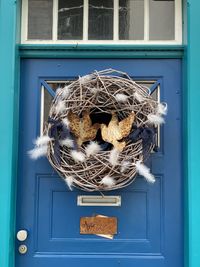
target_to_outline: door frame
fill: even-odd
[[[0,0],[0,57],[4,64],[3,68],[4,70],[1,81],[0,111],[1,119],[0,129],[3,134],[0,140],[1,149],[0,152],[1,172],[0,187],[0,214],[1,220],[0,237],[0,246],[2,250],[0,254],[0,266],[9,267],[15,267],[15,227],[16,185],[17,162],[18,146],[18,118],[19,96],[20,58],[24,57],[35,58],[39,58],[43,57],[50,58],[55,57],[59,58],[68,57],[90,58],[94,57],[121,58],[182,58],[183,66],[183,110],[182,114],[183,118],[184,152],[184,162],[183,166],[185,191],[184,190],[185,201],[184,205],[185,215],[184,221],[185,231],[185,267],[198,267],[200,263],[199,255],[200,251],[199,243],[200,231],[199,227],[200,221],[199,207],[200,195],[198,191],[200,184],[200,179],[198,179],[200,168],[199,146],[200,146],[199,134],[200,126],[195,124],[199,119],[199,104],[200,90],[197,90],[199,81],[199,76],[198,72],[200,59],[199,47],[200,37],[196,34],[196,30],[200,25],[199,16],[200,4],[199,0],[183,0],[183,12],[184,22],[185,42],[183,46],[109,46],[54,46],[37,45],[33,46],[28,46],[18,45],[19,38],[20,12],[20,1]]]

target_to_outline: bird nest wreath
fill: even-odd
[[[135,82],[125,73],[111,69],[96,72],[81,77],[63,88],[58,88],[50,109],[48,123],[44,135],[38,138],[35,143],[35,148],[29,152],[32,158],[38,158],[39,156],[46,155],[51,165],[65,181],[70,188],[75,187],[85,191],[105,191],[117,189],[127,186],[134,181],[137,173],[144,176],[149,182],[154,182],[155,178],[144,164],[156,144],[156,134],[157,125],[164,122],[163,115],[166,115],[167,107],[166,103],[159,103],[153,99],[148,88]]]

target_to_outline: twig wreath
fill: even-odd
[[[71,190],[73,186],[86,191],[105,191],[117,189],[127,186],[135,180],[137,173],[145,177],[147,181],[154,183],[155,178],[144,164],[145,160],[149,157],[150,153],[156,144],[156,125],[164,123],[163,115],[167,114],[167,105],[164,103],[159,103],[153,99],[148,88],[139,84],[134,81],[125,73],[111,69],[101,71],[97,71],[82,77],[62,88],[58,88],[50,109],[48,123],[44,134],[36,140],[34,149],[29,152],[31,158],[35,159],[41,156],[46,155],[51,165],[65,181]]]

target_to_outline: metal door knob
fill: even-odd
[[[20,241],[25,241],[27,239],[28,233],[26,230],[21,230],[17,232],[17,239]]]

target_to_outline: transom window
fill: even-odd
[[[147,43],[163,44],[171,43],[181,44],[182,40],[182,27],[181,4],[181,0],[22,0],[22,43],[114,43]]]

